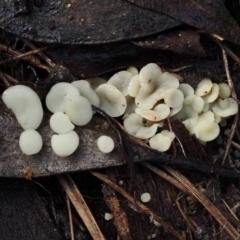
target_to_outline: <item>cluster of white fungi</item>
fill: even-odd
[[[238,111],[238,103],[231,97],[231,91],[227,83],[216,84],[209,79],[204,79],[200,82],[195,90],[188,84],[184,83],[180,83],[180,77],[175,74],[167,72],[163,72],[159,66],[154,63],[150,63],[142,68],[139,72],[134,66],[129,68],[125,71],[121,71],[113,75],[108,81],[102,78],[95,78],[75,81],[71,83],[63,82],[55,84],[51,89],[46,98],[46,106],[53,114],[50,120],[50,127],[55,133],[51,139],[51,145],[54,152],[57,156],[64,157],[71,155],[78,147],[79,143],[79,136],[74,130],[75,126],[83,126],[91,121],[93,114],[91,104],[103,110],[111,117],[118,117],[122,116],[124,127],[129,134],[144,141],[149,143],[150,147],[159,151],[163,152],[168,150],[175,136],[174,132],[166,130],[160,131],[166,119],[182,121],[185,126],[191,134],[195,134],[198,139],[202,142],[214,140],[218,136],[220,131],[219,124],[230,116],[235,115]],[[3,101],[8,108],[12,110],[21,126],[24,130],[20,137],[19,144],[23,153],[30,155],[38,153],[41,149],[43,144],[41,136],[36,130],[41,123],[43,116],[43,110],[41,102],[37,94],[31,88],[21,85],[17,85],[6,89],[2,96]],[[114,148],[114,142],[109,136],[102,136],[95,141],[102,153],[110,153]]]

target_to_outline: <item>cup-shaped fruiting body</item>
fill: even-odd
[[[89,82],[85,80],[79,80],[71,83],[74,86],[79,90],[80,95],[84,97],[89,100],[89,102],[93,105],[97,107],[99,107],[100,103],[100,100],[98,96],[94,90],[91,87]]]
[[[158,128],[158,124],[156,123],[148,127],[145,127],[143,123],[143,118],[139,115],[136,113],[132,113],[123,121],[124,127],[129,134],[140,139],[147,139],[151,137],[156,133]]]
[[[214,140],[215,139],[216,139],[220,132],[220,130],[219,126],[216,122],[208,121],[200,121],[195,128],[194,133],[195,133],[197,138],[200,140],[205,142]]]
[[[218,98],[220,90],[219,85],[215,83],[213,83],[212,86],[211,91],[207,94],[204,96],[203,95],[203,100],[206,102],[211,103],[213,102]]]
[[[93,90],[95,90],[99,85],[107,83],[108,82],[104,79],[99,77],[93,77],[95,78],[84,79],[88,82],[89,82],[90,85]]]
[[[70,83],[62,82],[54,85],[49,92],[46,97],[46,105],[50,112],[51,111],[52,113],[61,112],[65,112],[66,108],[66,98],[70,96],[80,96],[80,94],[77,88],[71,84]]]
[[[168,105],[164,104],[159,104],[152,110],[137,108],[136,107],[135,112],[144,118],[151,121],[157,122],[167,118],[168,117],[170,113],[170,109]]]
[[[79,126],[82,126],[88,123],[92,118],[93,113],[91,105],[89,101],[85,97],[81,96],[77,88],[71,84],[62,82],[57,84],[52,87],[46,98],[46,103],[47,107],[50,111],[54,113],[59,112],[66,113],[70,119],[73,123]]]
[[[132,97],[136,97],[138,93],[141,86],[140,85],[139,76],[138,74],[134,76],[129,83],[128,90],[128,94]]]
[[[206,95],[211,91],[213,83],[212,82],[210,79],[204,79],[197,85],[197,89],[195,90],[195,94],[196,96],[200,96],[201,97]]]
[[[162,132],[155,135],[149,140],[150,147],[161,152],[165,152],[166,151],[170,148],[171,144],[175,137],[175,135],[174,133],[167,130],[163,130]]]
[[[66,99],[65,108],[65,112],[73,123],[78,126],[83,126],[90,122],[92,118],[93,113],[91,104],[90,103],[85,97],[79,96],[68,96]]]
[[[120,116],[124,113],[127,106],[126,98],[123,95],[117,88],[110,84],[102,84],[95,90],[97,93],[100,99],[100,104],[99,108],[106,112],[109,116],[114,117],[116,117]]]
[[[126,70],[129,72],[134,76],[138,74],[138,69],[135,67],[130,67]]]
[[[183,94],[185,99],[188,95],[189,96],[194,94],[194,90],[190,85],[185,83],[181,83],[181,85],[180,83],[178,88]]]
[[[69,156],[75,152],[78,147],[79,143],[79,138],[76,132],[74,131],[70,131],[70,132],[63,134],[56,135],[56,134],[52,136],[51,141],[51,145],[54,152],[57,156],[61,157],[65,157]]]
[[[184,97],[183,93],[179,90],[177,89],[171,88],[167,90],[166,89],[164,96],[164,100],[166,104],[167,105],[169,106],[167,107],[174,108],[178,108],[182,106],[183,105]]]
[[[222,100],[223,99],[227,98],[231,96],[231,90],[228,84],[224,83],[220,83],[219,86],[219,96]]]
[[[129,95],[128,94],[128,86],[130,81],[134,75],[131,73],[127,71],[121,71],[115,74],[108,80],[108,84],[110,84],[114,86],[125,96]]]
[[[43,117],[43,110],[42,105],[40,99],[36,93],[30,88],[26,86],[20,85],[16,85],[5,90],[2,96],[3,101],[8,108],[12,110],[16,117],[19,123],[24,130],[30,129],[34,129],[38,128],[42,121]]]
[[[164,98],[164,94],[167,89],[174,88],[178,88],[179,84],[179,81],[177,77],[172,74],[168,72],[162,73],[161,69],[160,68],[157,64],[150,63],[141,69],[139,73],[139,81],[141,86],[137,95],[135,101],[138,107],[145,109],[152,109],[155,104],[160,100]]]
[[[201,113],[203,111],[204,105],[204,100],[202,98],[195,95],[190,95],[185,98],[183,103],[185,104],[183,105],[191,106],[193,110],[197,113]]]
[[[110,153],[114,148],[114,142],[112,138],[108,136],[103,136],[105,135],[101,136],[100,136],[97,141],[97,145],[100,151],[104,153]]]
[[[74,125],[71,122],[69,118],[66,114],[59,112],[53,114],[50,119],[50,126],[51,128],[55,133],[62,134],[72,131],[74,129]]]
[[[221,117],[228,117],[234,115],[238,112],[238,105],[236,101],[232,98],[227,98],[223,100],[221,99],[219,99],[214,103],[212,107],[212,111],[216,114]]]
[[[151,200],[151,195],[150,194],[146,192],[147,193],[143,193],[140,197],[141,201],[144,203],[150,202]]]
[[[42,140],[41,136],[36,130],[28,129],[29,130],[25,130],[20,136],[19,143],[20,148],[24,154],[29,155],[37,154],[42,148],[43,143]]]

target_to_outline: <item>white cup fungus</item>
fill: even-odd
[[[141,201],[144,203],[150,202],[151,200],[151,195],[150,194],[146,192],[147,193],[143,193],[140,197]]]
[[[168,117],[170,113],[170,109],[168,105],[164,104],[159,104],[152,110],[137,108],[136,107],[135,112],[144,118],[149,120],[152,121],[157,122],[167,118]]]
[[[49,92],[46,97],[46,105],[50,112],[51,111],[53,113],[59,112],[63,112],[64,113],[66,109],[66,98],[70,96],[80,96],[80,94],[77,88],[71,84],[70,83],[62,82],[54,85]]]
[[[114,142],[112,138],[108,136],[103,136],[105,135],[101,136],[100,136],[97,141],[97,145],[100,151],[104,153],[111,153],[109,152],[113,151],[114,147]]]
[[[63,134],[58,134],[60,135],[55,134],[52,136],[51,141],[51,145],[54,152],[57,156],[61,157],[65,157],[69,156],[75,152],[79,145],[79,137],[75,131],[70,131],[70,132]]]
[[[106,112],[109,116],[114,117],[118,117],[122,115],[123,115],[127,106],[126,98],[124,96],[117,88],[110,84],[103,84],[94,90],[97,92],[97,93],[100,99],[100,104],[99,108]]]
[[[201,97],[206,95],[211,91],[213,84],[211,80],[206,78],[204,79],[197,85],[197,89],[195,90],[195,94],[196,96],[200,96]]]
[[[19,123],[24,130],[31,129],[37,129],[41,123],[43,118],[43,110],[41,102],[39,96],[30,88],[26,86],[22,85],[17,85],[7,89],[3,92],[2,99],[6,106],[13,111]]]
[[[71,83],[71,84],[77,88],[81,96],[85,97],[91,104],[97,107],[99,107],[100,103],[100,100],[98,96],[94,90],[91,87],[89,82],[85,80],[79,80]]]
[[[68,96],[65,100],[65,112],[66,114],[75,125],[79,126],[83,126],[90,122],[92,118],[93,114],[92,107],[90,103],[85,97],[79,96]]]
[[[221,117],[228,117],[234,115],[238,112],[238,103],[232,98],[227,98],[223,100],[222,99],[218,99],[213,105],[212,107],[212,111],[216,114]]]
[[[231,90],[228,84],[224,83],[220,83],[219,86],[219,97],[222,99],[229,98],[231,95]]]
[[[59,112],[57,112],[52,115],[50,119],[50,126],[51,128],[55,133],[62,134],[69,132],[73,130],[75,126],[72,124],[69,118],[66,114]]]
[[[24,154],[29,155],[37,154],[42,148],[42,146],[43,144],[41,135],[35,130],[31,129],[27,129],[29,130],[26,130],[20,135],[19,144],[21,150]]]
[[[175,135],[174,133],[167,130],[164,130],[159,133],[155,135],[149,140],[149,144],[151,148],[157,150],[161,152],[165,152],[166,151],[170,148],[171,144],[175,137]]]
[[[133,77],[134,76],[131,72],[125,71],[121,71],[115,74],[108,80],[107,84],[110,84],[114,86],[125,96],[129,95],[128,94],[128,89],[129,83]]]
[[[145,127],[143,124],[143,118],[139,115],[136,113],[131,113],[133,114],[129,114],[129,116],[125,118],[124,122],[123,123],[124,127],[128,133],[129,134],[140,139],[147,139],[151,137],[156,133],[158,128],[158,124],[156,123],[148,127]]]
[[[155,104],[159,101],[164,98],[166,90],[172,88],[178,88],[179,84],[179,81],[177,77],[172,74],[168,72],[162,73],[162,72],[160,68],[157,64],[152,63],[147,65],[140,70],[139,75],[140,80],[139,81],[141,86],[135,100],[136,104],[139,108],[146,109],[152,109]]]

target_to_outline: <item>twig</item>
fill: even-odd
[[[134,204],[134,205],[140,209],[146,214],[153,217],[153,219],[159,222],[164,228],[170,232],[177,238],[182,240],[184,239],[174,228],[164,221],[158,216],[143,204],[130,195],[124,190],[109,179],[101,173],[95,172],[92,171],[91,173],[96,177],[102,181],[107,184],[111,187],[116,191],[122,195],[129,201]]]
[[[66,199],[68,212],[69,218],[70,230],[71,240],[74,240],[74,236],[73,221],[71,207],[68,195],[67,194],[66,192]]]
[[[53,61],[44,54],[41,52],[36,53],[44,60],[45,60],[46,64],[47,62],[51,68],[54,68],[56,65]],[[31,49],[35,50],[33,49],[37,49],[29,40],[25,39],[23,40]]]
[[[50,68],[45,66],[45,65],[42,64],[39,59],[32,55],[33,56],[26,56],[21,58],[26,61],[27,61],[33,65],[39,68],[46,70],[48,72],[50,72]],[[22,54],[22,53],[18,51],[6,46],[2,44],[0,44],[0,50],[2,50],[6,52],[11,53],[13,55],[17,56],[21,54]]]
[[[231,128],[227,141],[225,150],[224,155],[222,162],[223,165],[228,155],[232,140],[235,133],[238,122],[239,117],[239,113],[237,113],[234,119],[234,121],[231,127]]]
[[[43,51],[47,49],[47,47],[41,47],[43,48],[39,48],[34,50],[29,51],[25,53],[20,54],[15,56],[10,59],[5,60],[0,62],[0,65],[3,65],[14,61],[20,59],[24,58],[37,53]]]
[[[229,67],[227,57],[226,51],[223,48],[222,50],[223,58],[225,70],[228,82],[228,84],[230,88],[232,93],[232,97],[237,101],[237,97],[235,89],[233,83],[232,79],[230,75]]]
[[[86,203],[79,190],[70,176],[71,175],[60,175],[62,176],[58,176],[58,178],[67,195],[71,201],[76,210],[85,224],[94,240],[105,240],[105,239],[95,220],[90,211]]]

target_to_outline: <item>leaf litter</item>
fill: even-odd
[[[141,234],[147,237],[156,235],[162,239],[174,236],[179,239],[201,239],[208,235],[217,236],[221,239],[225,239],[229,236],[233,239],[238,239],[240,235],[237,231],[239,214],[238,208],[239,196],[239,187],[237,183],[239,176],[237,168],[237,155],[230,146],[238,147],[238,134],[239,128],[237,116],[233,122],[232,126],[228,125],[226,129],[231,127],[229,137],[221,134],[222,141],[226,144],[224,153],[219,152],[219,146],[215,141],[203,147],[197,142],[194,136],[190,136],[178,122],[170,124],[178,136],[180,144],[176,142],[176,154],[170,152],[165,154],[155,152],[132,138],[125,136],[121,129],[114,129],[107,119],[96,114],[91,125],[76,130],[83,135],[82,141],[88,143],[75,155],[67,159],[58,159],[52,155],[50,148],[47,144],[41,157],[27,159],[18,150],[18,138],[20,131],[18,124],[10,112],[1,104],[1,145],[2,151],[0,173],[2,177],[24,177],[24,170],[29,168],[33,177],[42,176],[82,170],[97,169],[109,167],[104,172],[107,177],[95,171],[91,173],[105,183],[105,188],[110,186],[116,191],[111,194],[121,193],[124,197],[116,196],[121,208],[120,212],[126,212],[125,229],[130,229],[130,233],[126,235],[129,239],[135,239]],[[234,61],[228,57],[228,64],[224,51],[228,46],[221,42],[224,58],[222,59],[220,49],[216,49],[214,42],[202,35],[201,43],[207,53],[207,57],[200,56],[193,58],[188,55],[182,55],[180,61],[178,54],[168,51],[159,50],[155,55],[157,61],[166,69],[180,68],[179,74],[190,84],[195,87],[202,77],[210,76],[215,82],[221,82],[232,79],[232,85],[235,89],[237,96],[239,91],[237,80],[239,73],[238,68],[234,68]],[[118,144],[116,151],[108,158],[100,156],[95,147],[94,140],[101,131],[111,133],[111,135]],[[130,145],[134,162],[145,161],[152,161],[154,165],[146,162],[142,165],[136,164],[132,184],[126,176],[125,159],[119,139],[119,132],[124,135]],[[26,83],[25,79],[19,78],[17,73],[12,73],[9,69],[15,64],[18,70],[26,66],[24,51],[23,56],[11,61],[10,66],[3,65],[1,78],[7,82],[11,79],[10,85],[15,84],[15,80],[21,83]],[[52,83],[51,78],[40,74],[41,84],[31,81],[30,85],[36,89],[44,96]],[[140,206],[136,199],[146,190],[150,192],[153,200],[147,206],[150,210],[146,210],[146,206]],[[46,116],[40,130],[48,142],[51,132],[47,126],[48,116]],[[103,195],[113,213],[118,210],[114,207],[110,207],[113,200],[107,198],[108,190],[104,189]],[[121,61],[108,70],[113,71],[125,67]],[[124,232],[117,223],[115,232],[124,237]],[[140,224],[145,223],[144,232],[139,228],[138,221],[140,215],[143,219]],[[142,212],[147,212],[152,217],[150,223],[148,218],[142,217]],[[135,47],[135,56],[142,51],[142,47]],[[153,58],[154,55],[152,50],[144,52]],[[34,78],[31,72],[27,74],[28,79]],[[118,54],[117,50],[114,54],[110,53],[114,59]],[[124,191],[131,189],[132,196]],[[155,174],[149,173],[146,169],[151,169]],[[123,180],[123,185],[119,185],[119,179]],[[52,76],[58,76],[58,69]],[[137,65],[141,66],[145,64],[140,61]],[[134,45],[126,43],[127,48]],[[46,67],[52,70],[54,65]],[[159,222],[158,228],[153,224]],[[131,204],[127,203],[125,199],[130,200]],[[64,63],[62,67],[68,71]],[[190,195],[193,202],[188,201]],[[94,225],[103,223],[96,221]],[[36,51],[36,56],[42,60]],[[103,232],[108,236],[104,227]],[[164,165],[171,165],[171,167],[164,167]],[[199,205],[198,201],[202,204],[203,208]],[[216,218],[216,223],[211,217]],[[76,172],[75,178],[79,177]],[[188,68],[183,66],[193,66]],[[105,70],[100,73],[108,72]]]

